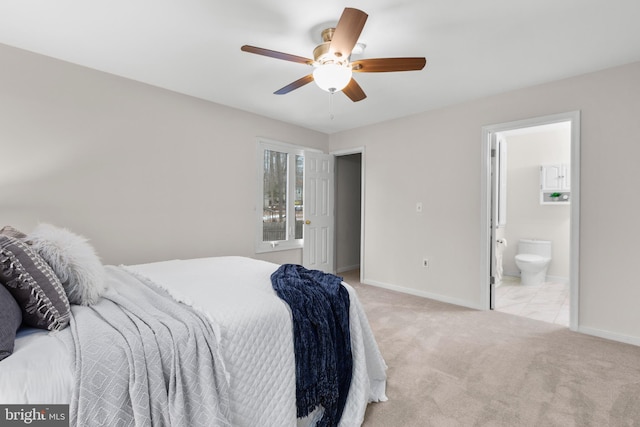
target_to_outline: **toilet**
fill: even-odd
[[[541,285],[545,280],[547,269],[551,260],[551,241],[530,239],[521,239],[518,243],[518,252],[515,258],[515,262],[521,273],[521,284],[526,285]]]

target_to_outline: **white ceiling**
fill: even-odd
[[[331,0],[316,1],[298,0],[0,0],[0,43],[9,45],[309,128],[331,133],[490,95],[640,60],[640,0],[354,0],[348,3]],[[359,73],[354,76],[369,97],[355,104],[340,92],[332,97],[311,83],[286,95],[273,95],[274,91],[312,71],[305,65],[242,52],[240,46],[248,44],[310,58],[324,24],[337,22],[345,6],[358,8],[370,14],[360,39],[367,47],[361,58],[426,56],[428,65],[421,71],[394,73]]]

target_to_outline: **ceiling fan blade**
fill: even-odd
[[[384,72],[407,71],[419,70],[423,69],[426,64],[426,59],[422,57],[406,57],[404,58],[390,58],[368,59],[356,60],[351,63],[353,72]]]
[[[339,58],[348,58],[360,35],[363,29],[368,16],[365,12],[354,8],[345,8],[341,17],[336,27],[330,43],[330,51]]]
[[[345,88],[342,89],[342,92],[354,102],[360,101],[366,98],[366,95],[358,83],[352,78]]]
[[[242,51],[270,57],[283,60],[300,63],[311,65],[314,61],[311,59],[294,55],[257,47],[247,45],[243,45],[241,48]]]
[[[303,77],[299,79],[273,93],[279,95],[286,94],[307,84],[313,81],[313,74],[308,75]]]

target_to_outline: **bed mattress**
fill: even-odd
[[[206,314],[211,320],[219,342],[230,386],[232,424],[239,426],[289,426],[312,425],[319,415],[318,411],[304,420],[296,420],[295,383],[295,365],[291,316],[288,306],[276,295],[271,286],[270,276],[279,265],[242,257],[218,257],[186,260],[176,260],[128,266],[124,268],[133,274],[147,278],[169,291],[174,298]],[[0,363],[0,402],[4,404],[38,403],[43,404],[69,403],[72,394],[73,374],[69,350],[57,334],[35,329],[22,329],[18,335],[14,354]],[[386,367],[355,291],[345,283],[350,295],[350,325],[354,363],[352,383],[340,425],[347,426],[361,425],[367,402],[385,400]]]

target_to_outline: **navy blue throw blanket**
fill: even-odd
[[[272,286],[280,298],[289,304],[293,317],[294,344],[296,367],[296,384],[297,414],[298,418],[308,416],[320,403],[325,409],[323,417],[317,424],[318,427],[337,426],[343,412],[351,382],[353,365],[349,325],[349,293],[341,284],[342,278],[316,270],[309,270],[299,265],[285,264],[271,275]]]

